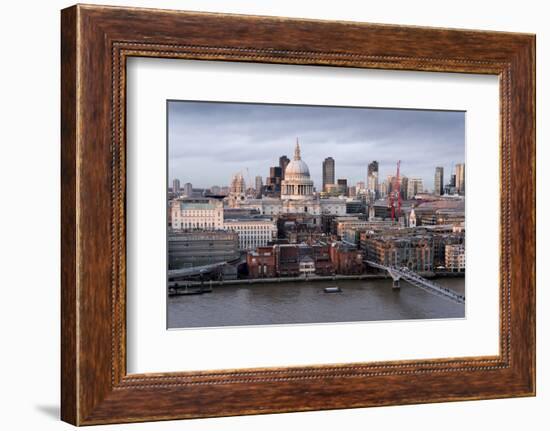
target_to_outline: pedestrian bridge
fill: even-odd
[[[238,258],[230,261],[215,262],[216,263],[193,267],[168,270],[168,279],[172,279],[182,277],[187,277],[210,273],[220,269],[226,265],[237,265],[246,261],[246,257],[242,256]]]
[[[448,299],[460,304],[465,304],[465,297],[450,289],[444,287],[430,280],[428,280],[407,268],[405,267],[399,268],[391,266],[387,266],[368,260],[363,261],[373,267],[387,271],[392,278],[394,288],[399,288],[399,281],[401,278],[405,280],[409,283],[428,292]]]
[[[219,262],[212,264],[206,265],[187,268],[184,268],[172,270],[168,270],[168,278],[171,279],[177,277],[193,276],[196,275],[205,274],[219,269],[229,262]]]

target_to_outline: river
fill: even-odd
[[[465,306],[427,292],[402,280],[400,290],[392,290],[392,279],[370,279],[366,280],[347,280],[304,282],[290,282],[213,286],[213,292],[199,295],[172,296],[168,298],[168,328],[188,328],[278,324],[318,323],[421,319],[461,318],[465,317]],[[464,278],[438,278],[433,281],[464,295]],[[324,293],[324,287],[337,286],[342,289],[342,293]]]

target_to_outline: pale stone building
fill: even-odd
[[[239,219],[225,220],[224,225],[224,229],[238,233],[239,249],[244,250],[252,250],[266,245],[277,237],[277,227],[274,221],[266,218],[252,218],[248,219]]]
[[[192,229],[217,230],[223,228],[223,202],[213,199],[175,199],[170,202],[170,213],[172,229]]]

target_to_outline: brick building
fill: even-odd
[[[355,248],[340,242],[336,242],[331,244],[329,251],[332,265],[336,274],[347,275],[357,275],[364,272],[364,266],[363,262],[364,256],[363,252]]]

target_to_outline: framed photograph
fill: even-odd
[[[83,425],[528,396],[535,395],[535,35],[82,5],[62,10],[62,155],[62,420]]]

